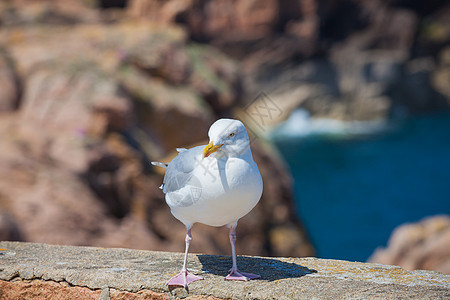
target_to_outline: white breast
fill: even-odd
[[[171,208],[172,214],[187,226],[191,226],[197,222],[212,226],[221,226],[234,223],[239,219],[247,214],[258,202],[262,193],[262,180],[258,169],[253,160],[247,161],[240,158],[219,159],[211,158],[205,158],[195,167],[192,173],[192,177],[187,185],[178,194],[172,193],[166,195],[167,202]],[[189,193],[189,201],[180,202],[177,197],[181,197]]]

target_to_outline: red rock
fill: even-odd
[[[8,54],[2,49],[0,49],[0,108],[0,113],[5,112],[11,112],[17,109],[20,99],[21,93],[18,76],[15,71],[13,67],[13,63],[11,59]]]
[[[430,217],[416,223],[402,225],[395,229],[390,238],[386,248],[378,248],[368,261],[385,264],[398,265],[409,270],[421,269],[438,271],[446,274],[450,274],[450,217],[445,215],[440,216]]]
[[[64,282],[59,282],[39,280],[26,280],[16,279],[11,281],[6,281],[0,280],[0,298],[4,300],[29,299],[75,299],[98,300],[103,290],[93,290],[86,287],[72,286]],[[149,290],[143,290],[136,292],[131,292],[113,289],[109,289],[109,293],[108,297],[115,300],[133,300],[141,299],[164,300],[170,299],[168,293],[160,293]],[[188,299],[195,300],[217,300],[220,299],[212,296],[194,295],[190,295]]]
[[[79,287],[71,287],[62,283],[58,283],[50,281],[37,280],[29,281],[16,280],[12,281],[4,281],[0,280],[0,298],[5,300],[22,299],[93,299],[97,299],[100,295],[101,291],[94,291],[87,288]]]
[[[220,43],[223,41],[252,40],[261,38],[273,32],[277,24],[279,11],[279,5],[277,0],[262,0],[240,1],[223,0],[203,1],[175,0],[162,2],[154,0],[131,0],[128,10],[129,15],[135,18],[142,18],[154,21],[167,23],[180,22],[187,25],[192,36],[198,39],[205,40],[211,40]]]
[[[98,300],[102,291],[100,290],[93,290],[85,287],[73,286],[63,282],[46,281],[42,280],[18,280],[6,281],[0,280],[0,298],[5,300],[26,299],[92,299]],[[153,299],[158,300],[169,299],[168,295],[164,293],[159,293],[147,290],[143,290],[135,293],[110,289],[110,297],[117,300],[122,299]]]
[[[7,239],[15,239],[10,235],[15,225],[23,240],[59,244],[88,245],[178,251],[184,251],[185,227],[171,215],[159,187],[163,176],[149,166],[149,160],[159,160],[175,151],[175,147],[189,147],[206,141],[208,128],[218,116],[231,116],[234,109],[240,105],[242,77],[237,63],[209,46],[190,44],[184,31],[169,25],[164,28],[147,23],[130,23],[81,25],[70,27],[47,26],[17,27],[1,27],[0,43],[7,44],[24,89],[17,112],[13,114],[0,116],[0,175],[3,179],[0,183],[0,211],[8,213],[9,221],[2,225]],[[289,177],[266,150],[255,150],[255,159],[260,161],[262,171],[267,178],[264,195],[258,208],[240,222],[237,247],[240,254],[293,256],[310,255],[312,251],[301,226],[293,213]],[[194,241],[191,248],[195,252],[230,254],[230,247],[227,228],[220,229],[198,225],[193,229]],[[270,13],[262,2],[252,1],[246,9],[262,12],[260,17]],[[242,20],[249,32],[260,26],[255,21]],[[217,3],[211,9],[218,14],[222,14]],[[281,240],[286,241],[283,248],[273,244]]]
[[[89,6],[86,1],[72,0],[67,0],[56,2],[49,0],[42,0],[38,1],[28,0],[15,0],[11,1],[3,1],[0,5],[0,11],[3,11],[0,15],[0,24],[7,26],[14,26],[28,24],[44,23],[51,24],[73,24],[85,22],[98,22],[100,18],[100,14]]]
[[[9,213],[4,212],[0,214],[0,240],[7,241],[19,241],[23,240],[22,235],[19,229],[19,227],[15,221],[10,215]]]

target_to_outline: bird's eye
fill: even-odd
[[[234,137],[235,135],[235,133],[233,132],[229,134],[229,137]]]

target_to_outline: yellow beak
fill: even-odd
[[[219,150],[219,148],[223,146],[223,144],[218,145],[214,146],[212,141],[204,148],[203,153],[203,158],[207,157],[211,154]]]

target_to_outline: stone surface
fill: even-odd
[[[371,262],[386,264],[395,264],[409,270],[419,269],[434,270],[441,272],[445,274],[450,274],[450,216],[442,215],[427,218],[417,223],[407,224],[402,225],[395,229],[390,238],[386,248],[380,248],[376,250],[369,260]]]
[[[286,258],[238,257],[240,269],[260,274],[263,278],[246,282],[232,282],[223,280],[231,264],[230,257],[196,254],[189,257],[189,266],[191,271],[204,277],[204,280],[190,284],[190,294],[179,288],[172,290],[172,294],[193,299],[274,299],[334,299],[338,298],[353,299],[363,299],[392,297],[398,299],[418,298],[423,299],[442,299],[450,297],[450,276],[430,271],[407,271],[399,267],[373,264],[312,258]],[[64,246],[10,242],[1,242],[0,261],[0,288],[2,298],[11,299],[16,295],[33,296],[39,295],[43,299],[56,295],[70,297],[78,294],[86,297],[99,298],[101,294],[107,296],[108,292],[113,299],[154,297],[159,300],[171,296],[165,282],[181,267],[183,253],[156,252],[133,250]]]

